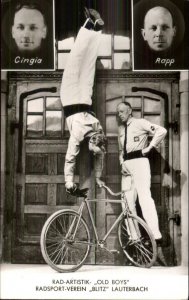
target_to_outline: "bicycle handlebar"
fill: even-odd
[[[105,185],[102,185],[102,189],[103,188],[108,191],[108,193],[112,195],[113,196],[119,196],[123,193],[122,192],[114,193],[110,188]]]

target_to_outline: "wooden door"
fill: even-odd
[[[16,148],[16,159],[17,163],[15,175],[15,200],[16,198],[15,208],[16,218],[13,230],[12,249],[12,262],[17,263],[36,263],[43,262],[39,243],[41,231],[45,221],[54,212],[63,208],[72,208],[77,210],[79,202],[77,198],[69,195],[65,192],[64,167],[65,157],[69,135],[65,120],[61,103],[58,92],[54,93],[46,91],[42,92],[38,92],[37,85],[30,83],[26,90],[32,90],[26,97],[22,97],[22,93],[18,97],[19,125],[18,140],[18,144]],[[75,182],[80,184],[80,186],[87,186],[92,190],[93,183],[90,179],[90,156],[87,155],[86,145],[82,145],[82,151],[78,158],[75,173]],[[94,255],[92,253],[87,262],[92,264]],[[85,157],[85,164],[82,162]]]
[[[107,150],[104,177],[107,185],[115,192],[120,191],[121,187],[121,181],[120,168],[118,156],[117,128],[116,115],[116,109],[118,104],[123,101],[127,101],[133,106],[133,116],[137,118],[144,118],[153,123],[163,126],[168,129],[169,111],[169,97],[164,93],[159,93],[161,84],[152,82],[144,83],[139,81],[134,83],[119,81],[114,82],[101,82],[97,89],[98,101],[102,103],[102,98],[104,98],[104,104],[100,106],[99,113],[107,138]],[[172,205],[172,198],[169,187],[164,182],[164,178],[170,174],[169,164],[170,142],[169,132],[165,139],[158,149],[153,152],[150,157],[151,173],[152,177],[151,182],[151,186],[152,196],[155,201],[159,218],[160,227],[163,237],[163,250],[168,264],[174,264],[173,242],[174,236],[173,229],[169,223],[169,218]],[[112,223],[120,212],[121,208],[119,204],[106,204],[102,203],[97,205],[97,225],[102,235],[109,229]],[[97,254],[97,263],[104,264],[127,264],[126,259],[120,254],[110,254],[104,251],[103,253]],[[107,241],[107,248],[114,249],[119,248],[119,244],[116,229],[109,237]],[[102,191],[98,190],[97,197],[102,197],[113,198]],[[149,87],[146,90],[145,86]],[[168,86],[166,91],[169,91]]]

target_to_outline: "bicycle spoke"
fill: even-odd
[[[136,241],[133,245],[135,246],[136,253],[140,254],[138,253],[140,253],[147,263],[148,262],[149,262],[151,258],[153,256],[151,255],[151,257],[147,254],[151,254],[153,254],[149,252],[144,246],[137,242]]]
[[[69,211],[63,211],[58,214],[56,213],[49,218],[46,222],[42,231],[41,246],[45,245],[44,246],[44,251],[42,251],[43,256],[47,263],[57,271],[63,271],[67,272],[70,270],[72,271],[78,269],[83,263],[87,257],[89,251],[91,246],[88,227],[84,221],[77,213]]]
[[[61,249],[60,247],[59,249],[58,249],[53,252],[49,254],[49,257],[52,259],[53,263],[59,262],[58,261],[58,259],[60,255]]]
[[[57,249],[57,246],[54,251],[49,253],[49,257],[50,255],[51,257],[55,254],[59,252],[61,250],[62,246],[60,243]]]
[[[53,228],[51,227],[48,233],[48,236],[55,237],[62,234],[59,232],[58,231],[56,228]]]
[[[151,253],[152,255],[152,251],[147,249],[141,242],[139,245],[146,253],[150,255]]]
[[[62,263],[64,259],[67,255],[68,250],[69,252],[69,248],[67,247],[65,252],[64,253],[63,255],[63,248],[62,251]]]
[[[60,226],[62,230],[62,233],[65,233],[66,231],[65,227],[63,227],[63,225],[61,221],[62,220],[57,219],[57,221]]]
[[[61,252],[61,257],[60,264],[63,264],[64,257],[63,256],[63,248]]]
[[[58,246],[59,244],[60,246],[60,242],[55,243],[51,244],[53,243],[49,244],[46,245],[48,246],[46,246],[49,251],[51,250],[49,249],[53,249],[53,248]]]
[[[143,256],[141,257],[148,258],[148,261],[151,259],[149,255],[147,255],[147,253],[143,250],[145,249],[143,249],[137,244],[136,243],[136,247],[139,251],[137,252],[141,252],[139,253]],[[146,261],[147,261],[147,260],[146,259]]]
[[[145,251],[149,253],[150,255],[150,251],[142,244],[141,240],[136,240],[138,241],[133,241],[133,244],[136,244],[138,247],[139,248],[143,251]]]
[[[118,232],[119,236],[120,243],[126,256],[132,261],[135,265],[140,266],[150,267],[154,262],[156,258],[156,253],[155,242],[152,236],[151,237],[148,231],[147,226],[140,218],[134,216],[130,216],[128,222],[130,226],[125,225],[126,220],[122,219],[121,223],[120,223]],[[134,238],[136,235],[136,238],[132,239],[131,237],[134,232]],[[145,242],[147,243],[145,246]],[[145,233],[145,238],[144,236]]]
[[[49,236],[48,234],[48,238],[47,236],[46,241],[49,243],[60,243],[61,242],[61,238],[64,237],[62,235],[54,236]]]

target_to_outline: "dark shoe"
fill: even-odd
[[[82,197],[86,198],[87,196],[88,188],[80,189],[76,186],[75,187],[70,189],[66,189],[66,192],[71,195],[74,196],[78,197]]]
[[[100,29],[101,31],[104,25],[104,22],[101,17],[100,15],[96,10],[92,9],[87,9],[85,6],[85,15],[86,17],[91,19],[94,25],[94,30],[99,31]]]

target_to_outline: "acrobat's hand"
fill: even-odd
[[[77,189],[77,185],[73,182],[66,182],[65,185],[66,191],[71,194],[73,194],[73,192]]]
[[[129,172],[126,167],[124,163],[122,163],[121,166],[121,174],[125,176],[126,176],[130,173]]]
[[[102,179],[96,178],[96,184],[99,186],[97,187],[101,187],[105,185],[105,183],[101,180]]]
[[[121,172],[122,175],[127,176],[128,174],[128,172],[122,169]]]

